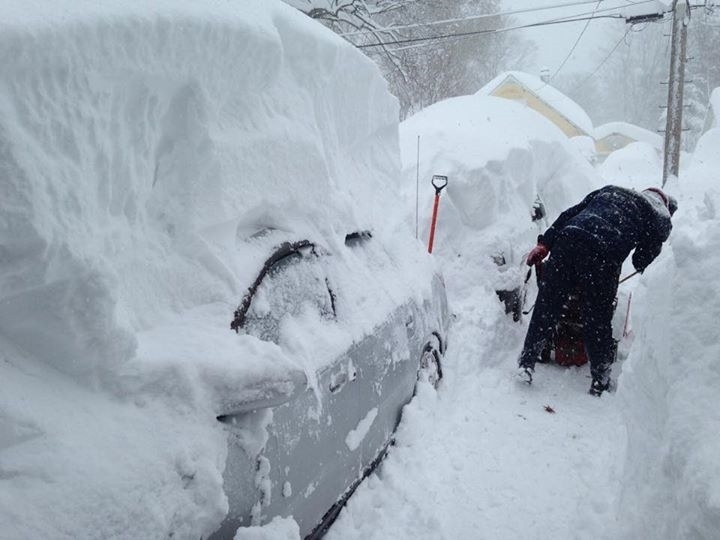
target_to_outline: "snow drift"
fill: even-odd
[[[432,106],[401,125],[405,185],[410,196],[415,186],[417,137],[420,133],[421,222],[426,230],[433,193],[428,181],[433,173],[447,174],[456,187],[441,198],[436,249],[443,268],[455,319],[451,347],[446,357],[444,386],[436,393],[422,394],[407,407],[396,444],[383,468],[358,490],[329,535],[333,538],[383,538],[410,534],[417,538],[489,537],[620,538],[716,538],[720,525],[719,411],[717,390],[720,386],[718,331],[719,197],[717,178],[720,130],[711,130],[701,139],[689,165],[683,163],[680,178],[667,186],[679,201],[673,231],[659,258],[644,273],[620,286],[618,311],[623,319],[631,290],[634,339],[621,342],[621,359],[612,369],[619,384],[617,391],[597,399],[587,395],[587,368],[562,370],[541,365],[534,386],[519,388],[510,380],[526,328],[507,321],[492,291],[497,282],[485,262],[495,250],[492,235],[522,238],[534,181],[539,189],[553,174],[567,195],[556,197],[549,218],[590,191],[595,173],[563,151],[544,153],[548,148],[567,148],[555,131],[515,106],[515,115],[503,114],[504,103],[489,103],[482,115],[475,115],[474,102],[467,96]],[[637,189],[661,184],[662,163],[653,147],[638,142],[612,154],[598,170],[603,181]],[[488,212],[503,226],[501,232],[482,222]],[[482,208],[473,201],[488,201],[480,216],[462,209]],[[500,209],[496,190],[504,191],[507,214]],[[557,156],[567,160],[567,169],[558,166]],[[575,193],[577,178],[588,180]],[[525,144],[525,136],[545,143]],[[547,414],[548,403],[558,414]]]
[[[554,124],[522,103],[479,94],[448,99],[424,109],[401,124],[400,131],[404,192],[408,201],[415,199],[416,175],[421,182],[418,194],[420,203],[419,218],[421,239],[427,241],[434,190],[429,182],[433,174],[448,175],[448,188],[441,196],[435,244],[439,257],[461,263],[457,275],[445,267],[445,273],[463,281],[469,278],[467,268],[473,267],[473,274],[489,277],[487,284],[496,289],[513,288],[520,283],[527,269],[523,259],[540,233],[566,207],[579,201],[590,191],[599,186],[599,177],[575,146]],[[548,217],[535,223],[531,220],[532,208],[539,196]],[[493,257],[506,261],[499,272]],[[419,136],[420,160],[416,159]]]
[[[5,75],[0,83],[0,509],[0,530],[11,537],[102,538],[201,537],[216,528],[228,508],[221,484],[226,451],[225,435],[214,419],[225,392],[238,390],[245,382],[297,368],[280,348],[229,332],[231,315],[264,255],[251,250],[238,254],[237,247],[244,235],[266,226],[311,233],[332,248],[351,231],[370,229],[380,221],[392,235],[393,184],[399,172],[396,102],[374,64],[329,31],[280,2],[111,2],[35,0],[31,5],[13,0],[5,5],[0,30],[0,54]],[[333,347],[347,346],[357,334],[371,329],[386,306],[365,306],[361,320],[348,320]],[[404,294],[429,295],[428,274],[418,271],[417,280],[388,276],[388,305]],[[384,256],[417,262],[417,269],[430,268],[401,234],[395,252]],[[355,285],[360,306],[364,297],[359,283]]]
[[[669,191],[679,194],[679,205],[668,247],[669,255],[662,256],[641,284],[634,302],[638,307],[635,318],[636,341],[624,366],[618,393],[627,419],[629,446],[625,461],[625,480],[619,506],[619,521],[623,538],[649,537],[662,538],[715,538],[720,527],[720,467],[716,458],[720,453],[720,417],[717,391],[720,386],[720,375],[717,321],[720,316],[720,280],[717,276],[720,248],[720,192],[717,187],[719,129],[712,129],[700,139],[691,163]]]
[[[615,184],[640,191],[651,186],[657,186],[662,176],[662,155],[656,148],[645,142],[633,142],[622,148],[610,153],[598,168],[598,172],[609,183]]]

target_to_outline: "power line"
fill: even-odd
[[[595,76],[602,67],[612,56],[621,44],[627,37],[630,32],[633,31],[633,27],[629,25],[626,31],[610,51],[603,59],[594,70],[579,83],[577,84],[577,88],[580,88]],[[669,44],[669,40],[666,44],[666,53],[667,51],[667,47]]]
[[[417,41],[417,43],[400,47],[395,47],[390,50],[393,52],[398,52],[411,49],[434,45],[434,40],[445,39],[449,39],[455,37],[465,37],[475,35],[502,33],[520,29],[546,26],[576,22],[582,22],[588,18],[579,18],[577,19],[556,19],[523,25],[506,27],[455,34],[449,34],[445,36],[441,36],[418,38],[409,41]],[[609,15],[603,16],[596,16],[595,19],[604,18],[611,18],[615,19],[623,17]],[[356,46],[362,48],[373,46],[373,44]]]
[[[434,21],[423,23],[417,23],[380,28],[374,28],[371,30],[360,30],[338,34],[342,37],[367,34],[373,34],[379,32],[393,32],[391,31],[419,28],[424,28],[438,25],[477,20],[528,13],[536,12],[567,7],[572,7],[595,3],[597,0],[583,0],[581,1],[569,2],[548,6],[522,9],[504,12],[483,14],[460,18],[456,18]],[[622,5],[617,7],[608,9],[621,9]],[[606,0],[598,0],[601,2]]]
[[[412,38],[364,44],[353,44],[358,48],[367,48],[390,45],[400,45],[410,43],[415,43],[429,41],[434,41],[452,38],[463,37],[486,34],[499,33],[514,30],[568,23],[585,21],[591,19],[609,18],[618,19],[623,19],[622,15],[618,14],[610,14],[591,17],[562,18],[516,26],[482,30],[442,34],[432,36]],[[644,0],[646,3],[655,0]]]
[[[569,16],[553,18],[545,21],[495,29],[489,29],[441,34],[430,36],[411,38],[398,39],[390,41],[379,41],[374,43],[360,44],[352,44],[361,49],[390,45],[398,45],[459,37],[496,33],[513,30],[530,28],[558,24],[585,21],[589,19],[584,15],[591,15],[590,19],[611,18],[622,18],[624,17],[620,14],[598,16],[599,13],[606,13],[622,9],[622,6],[602,9],[598,10],[597,7],[592,11]],[[655,2],[655,0],[641,0],[633,5],[647,4]],[[599,0],[593,0],[594,3]]]
[[[598,7],[599,7],[602,0],[598,0],[594,10],[590,17],[587,21],[575,42],[567,55],[553,74],[549,77],[548,82],[552,81],[554,78],[561,70],[569,59],[579,43],[594,17]]]
[[[594,77],[594,76],[610,58],[618,48],[620,44],[624,41],[630,31],[631,27],[628,27],[625,33],[600,63],[590,74],[577,85],[577,89],[581,87]]]

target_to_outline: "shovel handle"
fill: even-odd
[[[435,231],[437,219],[439,201],[440,199],[439,192],[437,192],[434,198],[434,203],[432,216],[430,229],[430,233],[428,245],[428,253],[432,253],[433,246],[434,242]]]
[[[444,175],[433,175],[431,182],[436,191],[436,195],[439,195],[442,190],[447,186],[448,181],[448,177]]]

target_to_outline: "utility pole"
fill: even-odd
[[[687,42],[687,32],[690,16],[687,0],[673,0],[673,20],[670,68],[668,87],[667,111],[664,148],[664,160],[662,186],[664,187],[670,176],[678,176],[681,144],[683,100],[683,95]]]

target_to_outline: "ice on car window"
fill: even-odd
[[[323,317],[330,318],[334,316],[334,298],[322,266],[322,260],[310,249],[305,249],[290,254],[274,263],[269,270],[255,292],[244,322],[243,329],[248,333],[266,341],[279,342],[280,324],[284,317],[297,316],[310,305]]]

